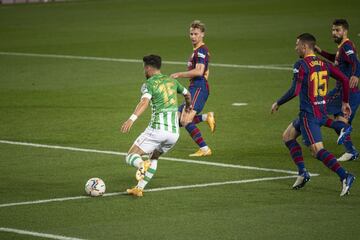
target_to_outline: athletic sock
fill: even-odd
[[[207,114],[202,114],[200,115],[196,115],[193,120],[193,123],[197,124],[198,123],[206,121],[207,117]]]
[[[192,122],[185,127],[188,132],[193,139],[200,148],[203,147],[207,146],[207,145],[202,137],[200,130],[196,127],[195,123]]]
[[[346,150],[346,152],[351,153],[356,150],[356,149],[353,144],[351,138],[351,137],[349,134],[345,139],[344,143],[343,144]]]
[[[295,139],[292,139],[292,140],[285,142],[285,144],[289,150],[290,152],[291,157],[293,161],[297,166],[299,174],[299,175],[306,171],[302,153],[302,149],[301,147]]]
[[[349,125],[341,121],[335,121],[331,119],[328,119],[325,124],[325,126],[326,126],[330,128],[334,129],[338,136],[340,133],[342,128],[346,127],[347,126]]]
[[[323,164],[333,171],[333,172],[337,173],[341,180],[345,179],[347,174],[345,170],[339,163],[334,155],[329,152],[325,149],[322,149],[317,153],[316,158],[319,160],[323,162]]]
[[[151,164],[147,171],[146,172],[144,178],[138,182],[137,187],[141,189],[144,189],[145,187],[152,178],[153,177],[155,173],[157,168],[157,164],[158,160],[156,159],[152,160],[151,159]]]
[[[125,160],[126,158],[126,163],[131,166],[138,168],[140,168],[143,161],[140,155],[139,154],[131,153],[129,154],[127,154]]]
[[[341,129],[349,125],[341,121],[335,121],[331,119],[328,119],[325,125],[330,128],[334,129],[335,131],[338,135],[341,133]],[[344,144],[343,144],[347,152],[351,153],[352,152],[356,149],[355,148],[353,144],[350,136],[347,136],[345,139]]]

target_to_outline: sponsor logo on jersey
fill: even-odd
[[[326,103],[325,100],[320,101],[314,102],[314,105],[322,105]]]
[[[350,54],[354,54],[354,51],[350,49],[351,50],[349,50],[345,52],[347,56],[352,55]]]

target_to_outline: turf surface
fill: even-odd
[[[49,54],[140,60],[144,54],[159,53],[165,61],[181,61],[184,65],[163,64],[162,72],[168,74],[185,69],[191,46],[187,34],[188,24],[194,19],[200,19],[207,24],[206,42],[212,54],[212,63],[277,66],[290,68],[297,58],[294,49],[295,37],[304,31],[314,33],[321,47],[335,52],[336,48],[330,37],[330,22],[336,17],[346,17],[350,23],[350,37],[359,47],[360,39],[356,30],[360,29],[359,1],[346,1],[335,3],[328,1],[227,1],[79,1],[42,4],[0,5],[0,140],[113,151],[126,152],[136,137],[147,126],[150,116],[149,110],[138,120],[129,134],[119,133],[120,124],[129,117],[140,96],[139,90],[144,78],[141,63],[74,59],[45,56]],[[137,199],[124,195],[17,206],[0,207],[0,228],[4,227],[85,239],[331,239],[349,238],[359,235],[360,190],[356,181],[349,197],[339,198],[341,187],[337,177],[303,149],[308,170],[319,174],[301,191],[290,190],[294,179],[288,179],[162,191],[145,193],[145,198]],[[217,118],[217,131],[213,136],[205,124],[200,126],[206,141],[213,150],[213,156],[200,159],[204,161],[275,169],[296,170],[281,139],[282,132],[297,115],[299,103],[296,99],[282,107],[276,115],[269,115],[271,104],[290,86],[291,70],[283,70],[218,67],[212,66],[210,70],[211,94],[204,111],[215,111]],[[4,144],[0,142],[0,204],[79,196],[84,195],[83,186],[88,178],[98,176],[106,182],[108,193],[121,192],[134,184],[134,169],[126,165],[123,156]],[[284,177],[292,174],[221,167],[163,160],[159,162],[158,170],[148,189],[159,189],[168,187],[273,177]],[[186,159],[197,148],[183,129],[180,140],[167,157]],[[325,146],[337,156],[342,154],[343,148],[335,144],[336,134],[324,128],[323,135]],[[38,239],[34,237],[0,231],[0,239]],[[354,122],[353,142],[360,148],[360,123],[357,116]],[[342,164],[360,177],[359,160]],[[45,54],[43,57],[4,54],[4,52]],[[234,107],[233,102],[248,103],[248,106]],[[185,86],[188,80],[181,80]]]

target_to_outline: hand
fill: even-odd
[[[129,119],[123,123],[121,128],[121,132],[124,133],[125,133],[129,132],[134,122],[130,119]]]
[[[271,114],[272,114],[277,111],[278,111],[279,107],[280,106],[276,103],[278,102],[276,102],[272,104],[271,110]]]
[[[193,106],[191,105],[187,106],[185,106],[185,112],[189,113],[193,110]]]
[[[351,76],[349,83],[349,87],[351,88],[355,88],[354,87],[358,86],[359,78],[355,76]]]
[[[321,49],[319,46],[315,45],[314,49],[316,53],[321,53],[322,50]]]
[[[181,73],[174,73],[170,75],[170,77],[175,79],[179,78],[180,74]]]
[[[351,109],[349,103],[347,103],[343,102],[342,105],[342,112],[344,113],[344,117],[347,118],[349,118],[351,114]]]

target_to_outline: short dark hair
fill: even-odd
[[[345,29],[347,30],[349,29],[349,25],[346,19],[336,19],[333,21],[333,25],[337,26],[341,26]]]
[[[311,49],[315,49],[314,48],[316,44],[316,39],[312,34],[308,33],[305,33],[301,34],[296,38],[303,42],[307,44]]]
[[[143,61],[145,66],[150,66],[156,68],[156,69],[160,69],[161,67],[161,61],[162,61],[160,56],[151,54],[152,55],[148,55],[143,57]]]

